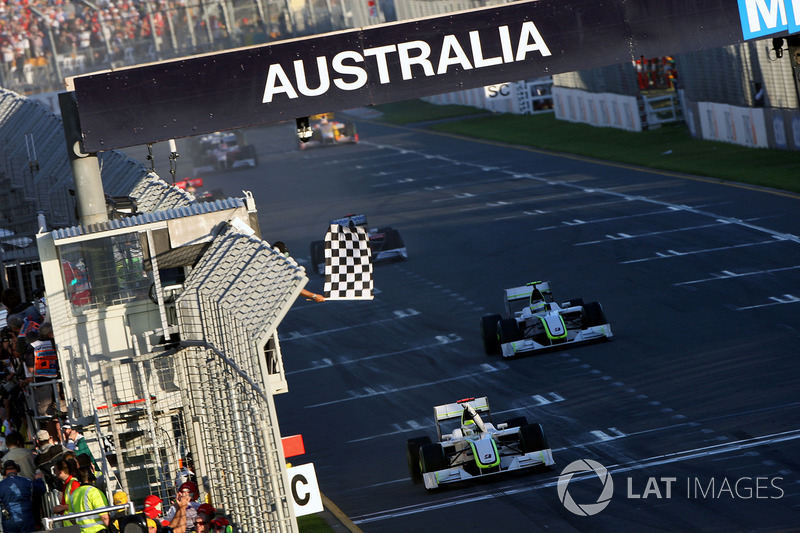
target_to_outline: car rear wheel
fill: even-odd
[[[528,424],[526,417],[522,416],[518,417],[514,417],[506,422],[508,428],[522,427]]]
[[[512,318],[508,319],[504,319],[499,322],[499,331],[500,343],[503,344],[520,340],[521,336],[519,328],[515,319]]]
[[[356,126],[354,123],[345,123],[345,126],[343,130],[344,135],[351,138],[350,142],[357,143],[358,141]]]
[[[240,159],[252,159],[254,167],[258,167],[258,157],[255,145],[247,145],[242,147],[241,155]]]
[[[383,246],[383,250],[387,251],[399,249],[404,247],[403,241],[398,231],[388,228],[385,231],[385,237]]]
[[[584,327],[589,327],[607,324],[607,319],[601,305],[597,302],[591,302],[584,305],[582,318],[583,320]]]
[[[566,308],[579,306],[583,306],[584,302],[582,298],[574,298],[576,299],[571,299],[566,301],[562,306],[562,307]]]
[[[313,241],[310,247],[311,263],[312,269],[315,273],[324,274],[325,254],[325,245],[324,241]]]
[[[445,456],[444,451],[441,445],[436,443],[422,445],[419,450],[420,458],[420,469],[421,473],[433,472],[446,469],[448,465]]]
[[[498,336],[499,335],[498,324],[502,317],[498,314],[482,316],[480,328],[481,336],[485,353],[490,356],[500,354],[500,346]]]
[[[520,434],[520,446],[523,453],[527,453],[547,449],[549,448],[543,429],[539,423],[525,425],[520,427],[519,436]]]
[[[420,483],[422,479],[420,465],[420,448],[423,446],[431,443],[431,439],[426,436],[408,439],[406,445],[406,452],[409,471],[411,479],[414,484]]]

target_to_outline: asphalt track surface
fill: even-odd
[[[316,303],[298,300],[279,328],[290,392],[276,398],[282,435],[303,434],[307,453],[293,463],[314,462],[321,489],[362,531],[609,531],[783,532],[800,530],[800,236],[800,198],[792,195],[437,134],[419,129],[359,121],[360,144],[298,151],[291,123],[248,131],[261,156],[259,168],[205,178],[205,188],[221,188],[229,196],[252,190],[258,207],[262,236],[268,241],[283,240],[299,263],[308,265],[310,242],[324,237],[328,220],[350,213],[366,213],[372,226],[392,226],[402,233],[410,255],[408,261],[375,266],[376,297],[371,301]],[[519,415],[543,424],[557,463],[550,471],[490,478],[451,486],[430,494],[410,482],[405,457],[406,438],[434,434],[432,406],[466,397],[488,395],[496,423]],[[580,297],[603,305],[615,336],[612,341],[512,359],[485,356],[479,336],[479,317],[502,310],[502,289],[538,279],[549,280],[557,301]],[[614,487],[606,507],[590,517],[568,511],[557,493],[558,476],[569,463],[587,458],[607,467]],[[573,475],[565,491],[578,505],[595,504],[604,489],[600,478],[592,472]],[[322,278],[311,272],[308,290],[322,292]],[[180,159],[179,175],[188,173],[190,160]]]

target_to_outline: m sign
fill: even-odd
[[[800,0],[738,0],[739,9],[743,35],[745,39],[761,38],[787,30],[791,33],[800,31]]]

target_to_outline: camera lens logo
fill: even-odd
[[[611,476],[603,465],[595,461],[587,459],[573,461],[564,469],[558,479],[557,491],[560,499],[565,508],[576,515],[585,516],[592,516],[602,511],[609,503],[613,494],[613,481]],[[602,484],[602,490],[600,495],[595,503],[579,504],[574,500],[568,491],[568,486],[574,474],[594,473],[600,480]]]

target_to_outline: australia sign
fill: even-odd
[[[315,114],[390,102],[619,63],[635,59],[722,46],[743,41],[745,23],[777,32],[790,30],[799,0],[684,0],[682,0],[528,0],[438,16],[362,28],[85,75],[73,78],[84,151],[94,152],[304,117]]]

